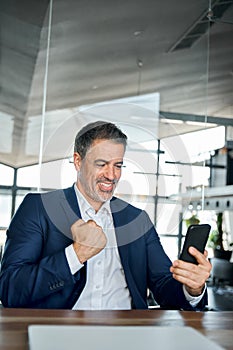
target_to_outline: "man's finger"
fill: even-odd
[[[74,226],[81,226],[86,222],[84,220],[80,219],[76,221],[75,221],[71,227],[72,228]]]
[[[198,250],[194,247],[190,246],[188,250],[191,255],[195,257],[198,263],[203,263],[203,261],[206,261],[205,255]]]
[[[95,221],[90,219],[90,221],[89,219],[86,223],[90,226],[96,227],[100,227]]]
[[[78,220],[74,223],[78,226],[82,226],[85,222],[84,220],[80,219]]]

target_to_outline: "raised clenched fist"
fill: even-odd
[[[100,226],[96,224],[96,222],[92,220],[86,222],[81,219],[79,219],[71,226],[71,230],[74,242],[73,246],[77,256],[80,262],[83,263],[100,252],[106,246],[107,240],[106,236]]]

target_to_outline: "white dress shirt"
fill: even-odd
[[[79,205],[81,216],[84,221],[93,220],[102,228],[107,237],[107,245],[102,251],[87,261],[87,279],[86,284],[79,298],[73,307],[73,309],[87,310],[101,310],[108,309],[112,310],[117,309],[131,309],[131,299],[125,278],[124,272],[121,263],[117,246],[112,216],[110,206],[110,201],[105,202],[96,214],[95,211],[86,200],[77,188],[75,184],[74,187]],[[81,269],[84,265],[80,263],[72,245],[70,245],[65,250],[68,263],[72,274],[74,274]],[[183,291],[188,302],[194,307],[198,304],[204,294],[206,287],[201,295],[197,297],[190,296],[183,285]]]
[[[131,309],[131,299],[125,278],[124,272],[120,260],[115,235],[115,231],[109,201],[103,204],[99,211],[96,213],[79,191],[75,184],[75,189],[79,205],[82,218],[85,222],[91,219],[101,226],[107,238],[107,243],[105,248],[99,253],[87,261],[87,279],[86,284],[79,298],[72,309],[92,310],[117,309]],[[72,273],[75,273],[84,266],[79,261],[75,253],[72,245],[66,248],[66,255]]]

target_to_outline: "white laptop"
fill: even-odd
[[[190,327],[171,327],[149,326],[87,326],[65,325],[32,325],[28,326],[29,344],[30,350],[119,350],[142,350],[146,349],[150,350],[154,349],[171,350],[222,350],[223,348],[211,341],[206,337],[197,331]]]

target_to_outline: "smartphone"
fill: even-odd
[[[207,242],[211,227],[209,224],[199,224],[195,225],[191,225],[188,227],[184,242],[182,251],[179,258],[180,259],[184,261],[196,264],[198,264],[195,258],[188,252],[188,248],[191,246],[195,247],[197,249],[202,253],[204,253],[205,247]]]

